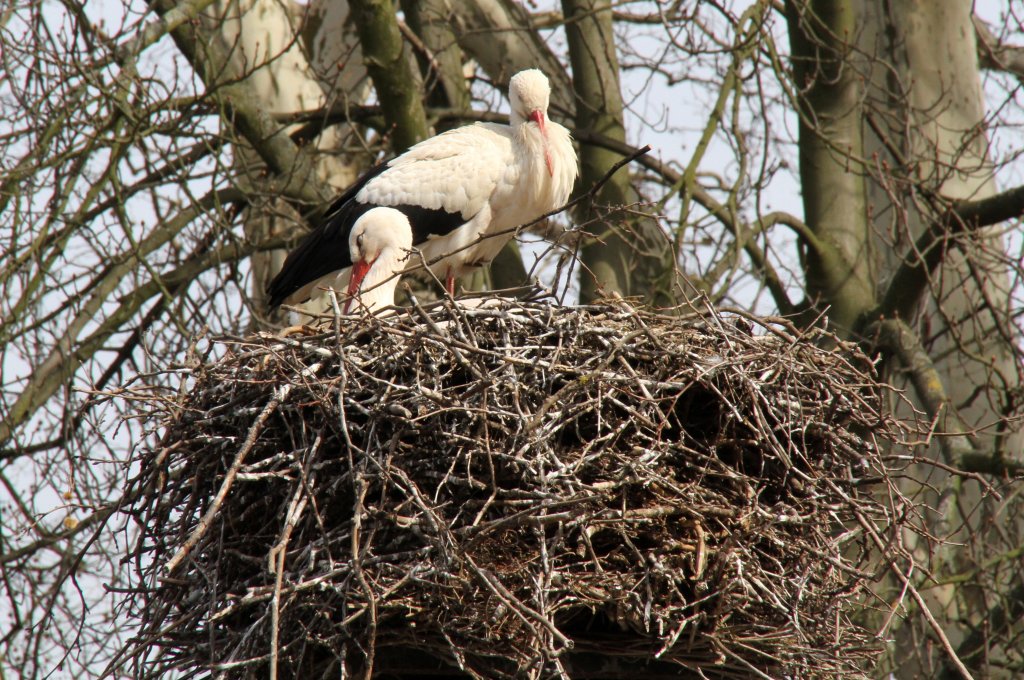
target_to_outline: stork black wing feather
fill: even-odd
[[[445,236],[469,221],[457,212],[453,213],[440,209],[431,209],[416,205],[399,205],[391,206],[405,214],[410,223],[413,234],[413,245],[419,245],[432,236]]]
[[[332,212],[330,218],[308,234],[305,238],[287,257],[280,271],[270,283],[267,289],[269,308],[273,309],[280,305],[291,295],[306,285],[332,272],[341,270],[351,266],[348,240],[351,229],[358,217],[375,206],[364,204],[351,200]]]

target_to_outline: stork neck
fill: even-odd
[[[383,249],[361,284],[358,294],[360,304],[370,311],[374,311],[394,304],[394,292],[400,278],[395,275],[402,271],[404,264],[400,261],[404,255],[403,249],[389,248]]]
[[[517,129],[528,122],[528,120],[525,116],[515,109],[512,109],[509,116],[510,123],[510,127]]]

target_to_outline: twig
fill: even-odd
[[[209,528],[220,509],[237,475],[247,456],[254,446],[256,442],[260,431],[271,414],[289,394],[292,385],[285,385],[280,390],[277,396],[268,402],[251,427],[242,447],[236,455],[232,464],[226,474],[219,490],[212,503],[198,524],[174,556],[167,562],[165,569],[167,573],[172,573],[188,555]]]
[[[941,626],[931,613],[923,598],[907,577],[899,568],[892,559],[886,558],[887,564],[889,568],[903,584],[905,589],[910,593],[946,653],[947,659],[959,673],[963,680],[973,680],[973,676],[963,664]],[[854,514],[859,524],[868,534],[879,550],[886,552],[886,546],[869,521],[868,521],[858,509]]]

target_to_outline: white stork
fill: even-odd
[[[421,251],[423,259],[412,257],[406,264],[406,269],[441,258],[430,267],[434,275],[444,279],[449,292],[454,293],[454,279],[475,267],[488,264],[512,236],[511,230],[567,203],[579,170],[568,129],[547,119],[550,89],[547,78],[536,68],[518,72],[510,79],[509,98],[511,108],[510,125],[479,123],[452,130],[419,143],[405,153],[369,171],[330,206],[321,224],[291,253],[267,290],[270,307],[306,300],[318,287],[352,264],[345,244],[360,216],[376,207],[390,207],[404,214],[412,228],[413,244]]]
[[[394,304],[394,293],[401,275],[411,254],[413,237],[409,222],[403,213],[392,208],[378,207],[366,212],[356,220],[349,236],[349,251],[352,267],[338,275],[338,283],[344,285],[347,278],[347,295],[342,312],[348,315],[354,307],[371,312]]]

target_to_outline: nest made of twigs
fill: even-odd
[[[504,677],[752,677],[855,676],[866,672],[880,649],[875,636],[855,623],[872,566],[867,546],[844,531],[854,515],[889,522],[870,488],[885,477],[873,439],[885,431],[881,394],[866,359],[847,348],[826,350],[784,325],[696,311],[669,316],[641,312],[624,302],[575,308],[507,300],[471,310],[446,303],[385,318],[341,319],[319,336],[223,338],[224,357],[192,368],[181,396],[162,405],[165,427],[160,444],[145,452],[131,513],[142,530],[132,552],[139,582],[129,610],[140,622],[140,643],[131,653],[138,677],[154,677],[171,670],[225,677],[344,677],[348,674]]]

